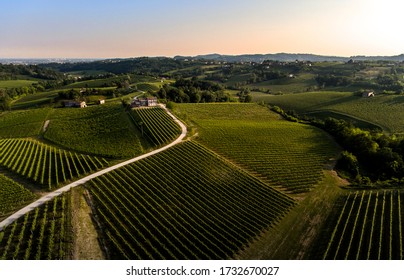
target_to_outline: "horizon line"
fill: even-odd
[[[230,54],[212,53],[192,55],[184,55],[178,54],[173,56],[167,55],[141,55],[137,56],[117,57],[0,57],[0,60],[95,60],[118,59],[130,59],[147,57],[152,58],[165,58],[186,57],[192,57],[213,55],[228,56],[243,56],[266,55],[277,55],[281,54],[294,55],[309,55],[325,57],[347,58],[362,57],[395,57],[399,56],[404,55],[404,52],[400,54],[390,55],[369,55],[359,54],[347,56],[341,55],[331,55],[310,53],[300,52],[279,52],[275,53],[252,53]]]

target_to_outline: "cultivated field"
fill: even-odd
[[[0,259],[41,260],[51,260],[67,258],[67,252],[71,242],[69,235],[70,228],[68,212],[69,207],[68,194],[65,194],[50,201],[30,212],[0,232]]]
[[[53,109],[49,117],[50,122],[44,138],[55,143],[83,153],[115,158],[129,158],[142,153],[149,148],[149,143],[142,138],[140,131],[136,128],[131,119],[120,103],[114,103],[98,106],[93,106],[81,109],[77,108],[67,108]]]
[[[329,223],[329,227],[325,230],[329,234],[324,234],[320,238],[323,243],[324,250],[319,250],[323,256],[317,256],[326,259],[370,259],[374,260],[387,259],[403,259],[403,230],[402,226],[403,222],[403,196],[401,191],[397,190],[382,190],[378,191],[363,191],[353,192],[342,197],[337,205],[339,205],[339,210],[335,215],[331,217],[332,222]]]
[[[269,187],[255,178],[227,163],[198,143],[187,141],[161,153],[112,172],[91,181],[88,188],[96,206],[96,212],[103,226],[103,232],[113,258],[122,259],[226,259],[231,257],[261,233],[281,219],[294,203],[292,199]]]
[[[133,118],[134,122],[139,129],[143,135],[147,137],[153,145],[158,146],[166,144],[174,140],[181,133],[181,129],[179,125],[166,113],[164,109],[157,107],[153,108],[139,108],[131,110],[131,115]]]
[[[108,165],[108,162],[104,159],[76,153],[56,148],[31,139],[2,139],[0,142],[0,165],[19,175],[39,184],[49,190],[54,187],[66,181]]]
[[[0,113],[0,138],[10,138],[33,137],[38,136],[48,115],[51,110],[50,108],[45,108],[43,109],[37,109],[21,111],[15,111],[3,113]]]
[[[30,86],[34,83],[36,83],[36,81],[32,80],[24,80],[20,79],[22,80],[0,80],[0,88],[17,88],[26,86]]]
[[[5,176],[0,173],[0,218],[7,214],[13,210],[17,209],[21,206],[32,200],[36,197],[33,193],[14,181]]]
[[[320,112],[324,115],[329,111],[343,114],[347,117],[351,117],[353,120],[358,119],[383,128],[386,132],[395,133],[403,133],[404,131],[404,100],[404,96],[398,95],[378,95],[372,98],[364,98],[349,92],[309,92],[311,93],[288,94],[275,96],[271,95],[260,94],[255,96],[255,100],[264,101],[269,104],[279,106],[285,110],[294,110],[299,113],[307,114]]]
[[[293,123],[279,119],[278,115],[272,112],[266,107],[250,104],[177,104],[177,113],[196,125],[199,136],[198,140],[225,157],[272,185],[279,186],[288,192],[299,193],[309,191],[321,179],[325,165],[336,156],[338,150],[335,144],[320,130],[310,126]]]

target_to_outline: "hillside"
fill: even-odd
[[[300,114],[311,116],[315,116],[323,118],[328,117],[342,118],[350,121],[362,127],[374,128],[378,127],[389,133],[404,133],[404,118],[403,111],[404,97],[400,95],[378,95],[373,98],[364,98],[349,92],[309,92],[290,95],[281,95],[275,96],[271,95],[259,94],[254,95],[255,101],[263,101],[271,105],[276,105],[287,110],[293,110]]]
[[[324,133],[314,127],[293,123],[279,119],[278,115],[272,112],[268,108],[254,104],[177,104],[176,113],[186,118],[187,122],[194,125],[198,135],[197,140],[236,164],[244,168],[272,185],[277,186],[290,193],[300,193],[310,191],[322,177],[322,171],[327,163],[335,159],[338,150],[334,143],[327,138]]]

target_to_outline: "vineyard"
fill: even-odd
[[[0,139],[0,166],[6,167],[9,170],[45,187],[49,190],[70,179],[80,176],[108,165],[108,162],[104,159],[99,159],[96,157],[75,153],[53,147],[32,139]]]
[[[199,132],[199,141],[210,147],[216,152],[233,161],[253,174],[258,176],[272,185],[282,186],[289,193],[299,193],[309,191],[322,177],[325,164],[336,155],[338,151],[336,145],[326,137],[324,133],[315,127],[279,120],[277,115],[271,112],[267,108],[250,104],[200,104],[196,105],[178,104],[177,111],[184,115],[197,125]]]
[[[67,256],[67,249],[71,241],[67,238],[68,234],[69,226],[67,211],[69,202],[67,193],[50,201],[32,211],[29,212],[12,224],[7,227],[2,231],[0,231],[0,259],[7,260],[11,259],[30,260],[44,260],[65,259]]]
[[[152,108],[140,108],[134,109],[130,112],[135,122],[139,128],[155,146],[163,145],[173,140],[181,133],[181,129],[179,125],[165,112],[165,110],[159,107]]]
[[[139,83],[137,84],[136,85],[136,86],[138,90],[146,92],[151,91],[153,92],[158,90],[159,89],[155,84],[147,83]]]
[[[404,106],[404,97],[399,95],[378,95],[373,98],[363,98],[350,92],[307,92],[309,93],[289,94],[276,96],[259,94],[255,98],[256,101],[264,101],[270,104],[279,106],[285,110],[294,110],[301,114],[308,113],[315,111],[327,112],[329,111],[344,114],[353,118],[365,121],[381,127],[386,131],[392,133],[400,133],[404,132],[404,116],[403,112]]]
[[[330,229],[329,237],[327,245],[324,244],[323,259],[365,259],[378,260],[403,259],[403,223],[402,219],[403,215],[403,199],[402,192],[397,190],[392,191],[382,190],[380,191],[364,191],[352,193],[342,198],[340,205],[340,210],[334,218],[333,226]]]
[[[35,195],[30,191],[26,189],[21,185],[1,174],[0,175],[0,218],[11,211],[17,208],[34,199]]]
[[[129,158],[141,154],[149,147],[147,141],[143,141],[142,137],[120,104],[115,103],[111,104],[105,104],[102,106],[94,106],[83,109],[72,108],[54,109],[50,117],[50,123],[47,131],[44,136],[48,140],[63,146],[83,153],[115,158]]]
[[[215,154],[195,142],[187,141],[158,154],[106,174],[90,181],[88,188],[95,204],[96,213],[102,225],[103,232],[112,258],[119,259],[228,259],[253,240],[261,233],[279,221],[295,203],[292,199],[224,161]]]
[[[50,110],[52,110],[48,108],[38,109],[23,111],[16,111],[4,113],[0,113],[0,138],[10,138],[33,137],[39,135],[40,132]]]

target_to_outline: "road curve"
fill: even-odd
[[[16,220],[24,215],[28,212],[38,207],[48,201],[68,191],[72,188],[83,184],[87,182],[92,179],[124,166],[148,157],[159,153],[169,148],[178,144],[185,138],[187,133],[187,129],[185,125],[177,118],[170,112],[168,111],[164,105],[158,105],[161,107],[174,119],[174,121],[180,125],[182,131],[180,136],[175,140],[169,144],[165,146],[147,153],[128,160],[110,167],[104,169],[87,176],[71,183],[54,191],[49,193],[44,196],[21,209],[10,216],[4,220],[0,222],[0,232],[5,227],[9,225]]]

